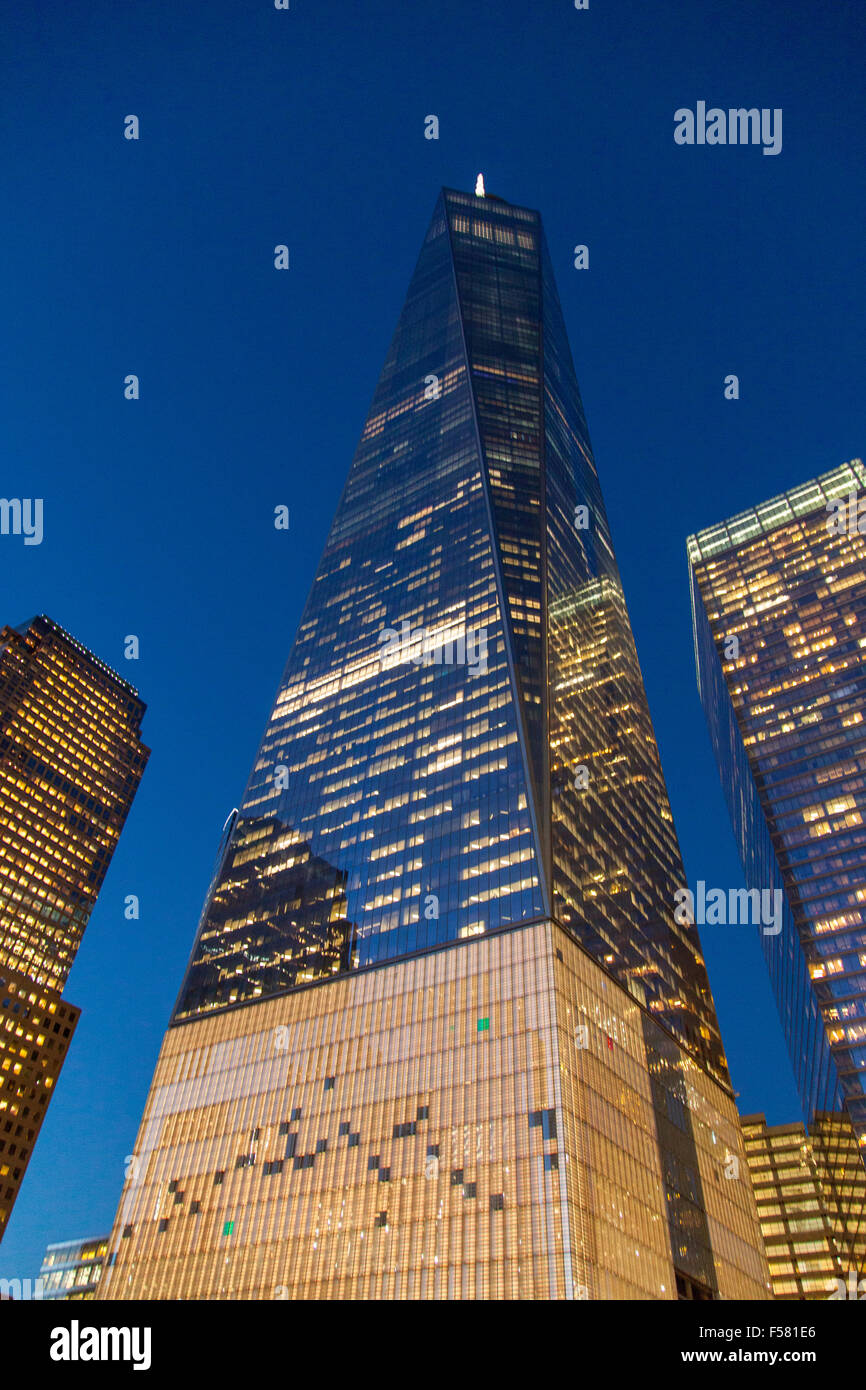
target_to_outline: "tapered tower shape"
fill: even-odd
[[[212,888],[159,1062],[112,1237],[101,1297],[762,1297],[766,1276],[742,1144],[696,930],[674,924],[674,893],[685,879],[540,217],[499,199],[445,190],[439,198],[258,755]]]

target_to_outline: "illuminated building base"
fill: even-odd
[[[657,1025],[643,1007],[553,923],[539,921],[174,1026],[165,1038],[113,1231],[99,1297],[113,1299],[671,1299],[679,1297],[767,1298],[767,1274],[734,1100]]]

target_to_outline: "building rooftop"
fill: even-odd
[[[866,489],[866,469],[858,457],[819,476],[815,479],[688,537],[687,548],[690,563],[695,564],[737,547],[756,537],[768,534],[799,517],[826,506],[827,502],[848,495],[851,490]]]

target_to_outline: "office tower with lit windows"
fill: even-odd
[[[847,1116],[866,1159],[866,634],[866,525],[866,469],[857,459],[688,539],[699,690],[749,888],[781,890],[783,909],[780,932],[760,935],[808,1124],[818,1115]]]
[[[98,1286],[108,1245],[108,1236],[48,1244],[39,1273],[41,1299],[55,1301],[78,1301],[93,1300]]]
[[[540,216],[495,197],[444,190],[438,201],[246,790],[218,867],[156,1070],[116,1218],[100,1298],[701,1298],[766,1295],[766,1272],[750,1186],[724,1176],[742,1142],[697,932],[672,920],[683,870]]]
[[[81,1011],[60,996],[150,753],[139,737],[144,707],[135,690],[48,618],[41,616],[24,625],[0,629],[0,1240],[8,1220]]]
[[[834,1293],[837,1279],[847,1285],[851,1271],[863,1270],[866,1259],[866,1172],[861,1161],[859,1147],[846,1114],[818,1114],[808,1130],[801,1122],[768,1127],[764,1114],[746,1116],[741,1119],[747,1157],[775,1299],[826,1299]]]

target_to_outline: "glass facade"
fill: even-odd
[[[25,625],[0,629],[0,1240],[6,1225],[80,1013],[60,996],[149,756],[139,736],[144,707],[135,690],[48,618],[41,615]]]
[[[698,681],[730,813],[750,888],[778,888],[784,893],[781,932],[761,937],[807,1120],[845,1107],[866,1159],[866,668],[866,522],[858,524],[858,503],[866,488],[866,471],[858,459],[688,540]]]
[[[746,1153],[775,1297],[781,1299],[827,1299],[835,1292],[837,1279],[847,1287],[852,1271],[858,1279],[866,1267],[866,1173],[860,1160],[859,1147],[845,1113],[818,1115],[809,1132],[802,1123],[767,1127],[764,1115],[742,1117]]]
[[[175,1017],[182,1019],[477,934],[553,915],[722,1078],[726,1074],[720,1039],[696,930],[673,922],[673,894],[684,874],[561,311],[539,216],[530,210],[446,190],[437,205],[217,880],[209,897]]]
[[[726,1175],[743,1145],[696,931],[673,922],[674,891],[685,879],[539,214],[492,198],[445,190],[438,201],[252,773],[223,847],[136,1143],[136,1165],[119,1201],[100,1298],[700,1298],[765,1296],[767,1282],[750,1185]]]
[[[72,1301],[93,1300],[101,1275],[108,1246],[108,1236],[58,1243],[48,1245],[40,1270],[41,1291],[40,1295],[43,1299]]]

